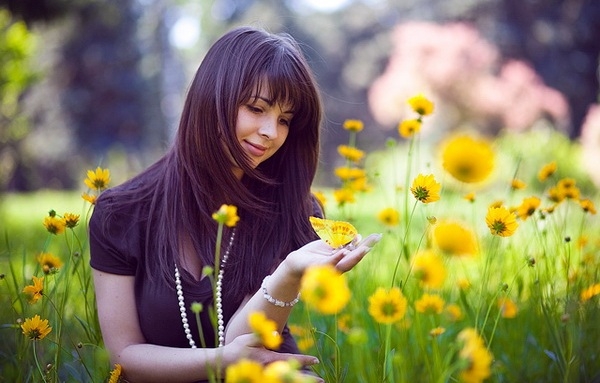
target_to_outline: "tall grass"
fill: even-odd
[[[332,317],[313,312],[301,302],[293,312],[290,322],[303,352],[318,355],[322,362],[315,370],[329,382],[440,382],[471,381],[461,374],[473,361],[464,358],[459,334],[468,327],[477,330],[493,358],[486,382],[592,382],[600,376],[600,304],[597,293],[584,298],[582,292],[600,282],[599,270],[600,227],[596,215],[583,210],[577,199],[566,199],[549,212],[548,188],[562,178],[573,177],[583,197],[598,202],[597,190],[573,162],[579,147],[556,133],[534,132],[501,136],[494,143],[497,159],[496,171],[486,183],[471,187],[454,181],[437,165],[436,147],[415,141],[411,159],[407,158],[408,144],[398,144],[369,155],[364,165],[371,187],[356,193],[355,202],[337,203],[332,189],[324,189],[327,217],[352,222],[360,233],[381,232],[384,238],[354,270],[346,274],[353,298],[342,312]],[[105,382],[111,369],[99,332],[90,275],[86,224],[91,208],[77,193],[42,192],[26,195],[4,195],[0,201],[1,236],[0,241],[0,371],[0,381],[37,382],[42,381]],[[445,281],[441,288],[427,289],[412,269],[415,254],[424,249],[435,249],[431,232],[436,223],[446,219],[460,220],[476,234],[478,251],[474,257],[444,255]],[[504,238],[493,236],[484,222],[489,205],[500,200],[506,207],[515,207],[532,194],[541,198],[543,204],[528,220],[521,220],[514,235]],[[407,315],[391,325],[380,324],[368,313],[369,299],[378,287],[399,286],[408,302]],[[441,200],[428,204],[414,203],[407,183],[419,173],[433,173],[442,185]],[[59,235],[49,234],[41,223],[51,210],[81,214],[79,225]],[[23,334],[20,324],[37,314],[48,320],[53,329],[44,339],[33,341]],[[416,304],[424,293],[437,294],[445,301],[442,313],[417,312]],[[64,262],[58,273],[45,274],[35,259],[40,252],[52,252]],[[36,303],[30,303],[22,288],[32,284],[32,275],[44,276],[44,296]],[[402,217],[396,225],[387,226],[378,220],[377,213],[385,207],[395,207]],[[542,183],[535,175],[549,161],[556,161],[559,167],[553,179]],[[501,298],[510,300],[515,306],[511,316],[498,303]],[[513,178],[523,179],[528,186],[517,191],[509,185]],[[448,311],[449,304],[460,309],[459,317]],[[475,192],[475,201],[463,199],[466,192]],[[531,151],[532,143],[542,143],[543,150]]]
[[[3,308],[0,314],[0,366],[2,373],[0,381],[15,382],[46,381],[67,381],[72,382],[103,381],[109,370],[107,353],[103,348],[97,319],[87,244],[86,220],[91,205],[84,203],[78,193],[43,191],[38,193],[4,195],[1,201],[0,216],[3,223],[0,253],[0,304]],[[53,208],[61,213],[68,212],[80,214],[80,224],[59,235],[50,234],[41,223]],[[38,341],[32,341],[24,335],[21,326],[26,319],[36,315],[48,320],[52,329],[47,337]],[[44,277],[42,298],[37,303],[30,303],[27,295],[23,293],[23,287],[32,284],[32,276]],[[57,257],[62,263],[58,271],[45,272],[37,259],[40,253],[49,253]]]

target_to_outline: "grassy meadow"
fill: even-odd
[[[550,129],[501,135],[477,148],[464,145],[451,156],[437,143],[427,142],[415,130],[372,153],[340,150],[346,170],[336,170],[340,188],[313,188],[324,204],[327,218],[351,223],[363,237],[373,232],[383,233],[383,239],[354,270],[342,275],[350,291],[349,300],[333,313],[323,313],[302,299],[291,315],[290,326],[303,352],[318,356],[322,362],[314,368],[328,382],[597,382],[600,377],[600,274],[600,226],[595,209],[599,193],[578,164],[578,145]],[[90,276],[86,221],[93,206],[80,197],[87,189],[83,182],[81,191],[3,195],[1,200],[0,281],[0,382],[90,382],[117,381],[102,345]],[[77,225],[54,235],[47,230],[51,209],[63,220],[70,213],[80,215]],[[360,129],[349,129],[349,147],[360,151]],[[326,281],[320,287],[325,305],[337,295]],[[230,378],[231,382],[259,382],[258,378],[245,380]],[[32,277],[43,278],[39,292]],[[42,257],[45,252],[59,259]]]

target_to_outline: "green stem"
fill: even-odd
[[[202,348],[206,348],[206,343],[203,332],[200,319],[200,312],[194,312],[197,326],[199,332],[200,340],[202,347]]]
[[[478,326],[480,313],[483,306],[484,294],[484,289],[487,285],[488,279],[488,275],[493,256],[492,254],[487,254],[486,258],[483,272],[482,276],[480,280],[480,286],[481,286],[480,290],[478,303],[476,312],[475,323],[475,328],[482,332],[483,332],[483,325],[480,330]],[[495,242],[497,242],[497,236],[493,236],[491,248],[493,249],[497,249]]]
[[[492,341],[493,341],[501,313],[500,309],[495,319],[494,325],[488,341],[487,344],[488,349],[490,349]],[[506,290],[505,298],[509,296],[511,292],[515,282],[517,278],[521,272],[527,265],[527,264],[523,266],[519,269],[519,270],[515,275],[512,280],[507,291]],[[482,326],[483,327],[485,327],[485,320]],[[487,317],[486,315],[486,319],[487,321]]]
[[[407,164],[405,178],[405,183],[404,188],[405,186],[404,201],[404,211],[407,212],[408,210],[408,198],[410,186],[410,181],[412,162],[412,156],[415,138],[414,140],[414,136],[413,136],[410,141],[409,146],[407,157]],[[405,218],[405,223],[407,230],[410,223],[410,220],[407,218]]]
[[[325,332],[320,331],[315,329],[315,333],[322,335],[332,343],[334,347],[335,353],[334,375],[333,382],[341,382],[341,368],[339,371],[338,363],[339,365],[339,360],[341,356],[339,347],[334,338],[333,338],[328,334]],[[327,380],[328,382],[331,380]]]
[[[216,285],[220,268],[220,259],[221,247],[223,232],[223,223],[219,223],[218,228],[216,241],[215,248],[215,257],[213,275],[212,285],[213,295],[213,303],[215,319],[216,320],[217,307]],[[215,344],[217,345],[219,344],[218,335],[218,323],[214,322],[215,328]]]
[[[409,256],[408,251],[409,251],[407,242],[408,240],[408,233],[410,226],[411,221],[415,211],[417,203],[417,201],[415,201],[406,228],[404,237],[402,243],[402,253],[398,255],[395,266],[391,282],[391,287],[393,287],[395,282],[398,269],[401,258],[403,254],[408,261]]]
[[[33,354],[36,366],[43,382],[45,382],[45,375],[42,370],[38,360],[36,348],[37,341],[35,340],[33,340]]]
[[[387,369],[388,360],[388,356],[390,351],[391,345],[391,324],[387,324],[386,327],[386,331],[384,343],[384,348],[383,352],[384,352],[383,358],[382,373],[383,377],[382,381],[386,382],[389,377],[387,375],[388,367]],[[389,370],[392,371],[392,369]]]

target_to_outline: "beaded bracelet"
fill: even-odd
[[[261,288],[263,293],[263,297],[269,302],[275,305],[275,306],[284,307],[292,307],[299,302],[300,297],[300,293],[298,293],[297,297],[293,300],[289,302],[285,302],[277,299],[271,296],[267,291],[266,284],[267,280],[271,277],[271,275],[267,275],[263,280],[261,286]]]

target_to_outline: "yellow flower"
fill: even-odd
[[[563,201],[566,197],[564,191],[565,190],[562,190],[556,186],[549,188],[547,192],[547,195],[550,200],[551,201],[557,204]]]
[[[305,376],[299,371],[299,363],[292,359],[288,360],[281,360],[270,363],[264,367],[263,374],[263,383],[300,383],[312,381],[313,380],[307,380]]]
[[[471,284],[469,280],[465,278],[461,278],[457,280],[457,285],[460,290],[464,291],[468,290],[471,286]]]
[[[515,215],[505,208],[503,207],[497,208],[489,208],[486,218],[486,223],[488,227],[493,235],[497,235],[503,237],[507,237],[513,235],[516,230],[518,226]]]
[[[518,312],[518,308],[517,306],[511,299],[507,298],[499,298],[497,304],[498,302],[498,308],[499,308],[501,312],[501,316],[504,318],[515,318]]]
[[[333,194],[335,199],[338,204],[339,205],[343,205],[346,203],[352,203],[356,201],[355,196],[353,190],[347,189],[348,188],[344,188],[340,189],[334,190]]]
[[[237,362],[228,366],[225,373],[225,383],[263,383],[263,367],[261,363],[251,360],[243,358]]]
[[[115,364],[113,370],[111,370],[110,374],[109,383],[117,383],[122,382],[122,366],[119,364]]]
[[[369,302],[368,312],[374,319],[377,323],[390,324],[399,321],[404,317],[407,307],[407,300],[399,288],[395,287],[388,290],[379,286],[375,292],[375,293],[368,298]]]
[[[364,126],[362,120],[348,119],[344,121],[343,126],[344,129],[353,132],[359,132],[363,130]]]
[[[35,276],[32,277],[33,284],[27,286],[23,288],[22,292],[29,295],[29,303],[36,303],[43,295],[43,285],[44,277],[39,278]]]
[[[576,180],[569,178],[565,178],[560,180],[557,184],[559,190],[565,198],[570,199],[579,199],[580,195],[580,191],[576,184]]]
[[[259,338],[261,342],[266,348],[274,350],[278,349],[282,342],[282,338],[277,329],[277,324],[273,321],[267,318],[263,312],[253,312],[249,314],[248,321],[250,327],[255,335]]]
[[[491,146],[487,141],[475,139],[468,136],[458,136],[448,140],[443,144],[442,151],[442,167],[456,179],[462,182],[469,183],[474,183],[483,181],[491,174],[494,167],[494,153]]]
[[[416,254],[413,260],[413,270],[414,274],[420,281],[424,287],[436,289],[442,286],[446,277],[446,269],[442,258],[432,251],[430,250],[425,250]]]
[[[434,202],[440,200],[440,195],[441,185],[437,182],[432,174],[426,175],[419,174],[413,181],[412,185],[410,189],[414,197],[421,202],[426,203]]]
[[[340,145],[337,149],[339,154],[344,158],[356,163],[360,161],[364,156],[365,152],[357,148],[345,145]]]
[[[432,230],[432,241],[435,247],[446,254],[456,256],[472,256],[477,254],[477,240],[474,232],[458,221],[444,220],[437,223]]]
[[[367,177],[361,177],[363,178],[358,178],[350,181],[346,186],[347,189],[357,192],[367,192],[371,190],[371,186],[368,182]]]
[[[546,207],[543,209],[541,210],[546,214],[552,214],[557,207],[558,205],[558,203],[556,203],[550,206]]]
[[[83,199],[93,205],[95,205],[97,197],[95,195],[91,195],[87,193],[83,192],[81,196],[82,198]]]
[[[438,337],[438,336],[443,334],[446,331],[445,328],[441,327],[437,327],[430,330],[429,335],[434,338]]]
[[[589,213],[592,215],[595,215],[596,213],[596,209],[594,204],[591,200],[587,199],[581,199],[579,202],[580,205],[584,212]]]
[[[304,327],[300,325],[292,323],[289,323],[288,326],[290,333],[296,337],[298,337],[305,336],[308,332],[308,330]]]
[[[350,326],[351,316],[348,314],[344,314],[337,317],[337,326],[340,331],[344,333],[348,333],[349,332],[351,327]]]
[[[380,211],[377,216],[380,222],[382,222],[384,225],[392,227],[398,225],[400,217],[400,216],[399,212],[395,209],[391,207],[389,207]]]
[[[63,217],[65,224],[67,228],[72,228],[76,227],[79,221],[80,216],[76,214],[68,213],[64,213]]]
[[[420,299],[415,302],[415,308],[417,312],[429,314],[439,314],[443,312],[444,308],[445,302],[439,295],[435,294],[430,294],[424,293]]]
[[[430,115],[434,109],[434,104],[422,94],[418,94],[418,95],[411,97],[408,102],[412,109],[417,113],[422,116]]]
[[[301,280],[301,296],[303,301],[311,308],[323,314],[337,314],[344,308],[350,299],[351,293],[349,289],[344,275],[331,265],[310,266],[306,271]]]
[[[62,261],[57,257],[50,253],[43,253],[45,252],[39,254],[37,259],[42,269],[45,274],[54,273],[58,271],[62,265]]]
[[[63,233],[66,227],[66,223],[64,219],[59,217],[55,215],[50,215],[44,218],[43,224],[48,232],[52,234],[57,235]]]
[[[47,336],[52,330],[47,319],[42,320],[39,315],[36,315],[32,318],[27,318],[21,326],[22,332],[26,336],[31,340],[41,340]]]
[[[297,341],[297,345],[300,351],[307,352],[314,344],[314,339],[311,331],[304,327],[297,325],[293,324],[289,324],[288,326],[291,334],[295,337]]]
[[[398,132],[401,137],[405,138],[409,138],[419,132],[421,128],[421,121],[417,119],[409,119],[407,120],[403,120],[398,126]]]
[[[324,193],[320,191],[314,191],[313,194],[316,199],[321,206],[321,208],[324,208],[326,203],[327,199]]]
[[[493,355],[488,350],[483,341],[475,329],[469,328],[463,330],[459,333],[457,338],[462,344],[462,348],[459,353],[459,358],[464,361],[465,368],[460,373],[461,382],[470,383],[481,383],[491,375],[490,366],[493,359]]]
[[[473,202],[475,201],[476,197],[474,192],[470,192],[463,196],[464,199],[472,203]]]
[[[302,352],[306,352],[311,349],[314,345],[315,344],[314,339],[312,336],[306,336],[298,339],[297,340],[297,345],[300,351]]]
[[[445,311],[448,317],[451,321],[455,322],[463,318],[463,314],[461,308],[456,304],[450,304],[446,306]]]
[[[524,199],[520,206],[517,207],[516,213],[524,222],[529,216],[533,215],[537,208],[539,208],[541,201],[537,196],[533,196]]]
[[[582,302],[585,302],[589,300],[595,296],[600,294],[600,283],[597,283],[583,290],[580,294],[580,298]]]
[[[546,180],[555,173],[557,169],[557,165],[555,161],[552,161],[542,167],[537,176],[539,180],[543,182],[544,181]]]
[[[217,212],[213,213],[212,218],[220,224],[224,224],[229,227],[235,227],[240,218],[237,214],[237,207],[232,205],[223,204]]]
[[[339,167],[334,170],[334,174],[343,181],[348,181],[366,177],[366,173],[364,169],[348,167]]]
[[[108,169],[104,169],[97,167],[95,171],[91,170],[87,170],[87,177],[84,181],[85,185],[90,189],[94,190],[99,191],[103,190],[107,188],[110,181],[110,172]]]
[[[511,188],[514,190],[521,190],[525,188],[526,187],[526,183],[524,181],[514,178],[511,182]]]

